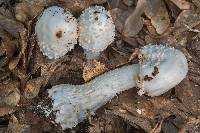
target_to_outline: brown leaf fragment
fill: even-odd
[[[182,10],[187,10],[191,9],[191,3],[185,0],[171,0],[174,4]]]
[[[7,57],[10,58],[15,54],[17,47],[17,41],[15,40],[12,41],[8,40],[2,40],[2,46],[1,44],[0,49],[3,49]]]
[[[184,80],[186,81],[180,83],[176,88],[175,91],[176,95],[179,99],[180,101],[181,99],[182,104],[189,109],[192,114],[194,114],[199,115],[200,109],[200,103],[199,99],[200,93],[200,86],[199,86],[192,82],[188,80]]]
[[[184,112],[188,112],[188,110],[185,106],[180,103],[175,99],[172,100],[164,97],[155,97],[147,100],[144,100],[140,101],[139,108],[143,110],[142,116],[143,114],[143,116],[151,119],[155,119],[158,114],[161,118],[166,118],[172,115],[177,115],[182,117],[183,118],[187,119],[188,115]]]
[[[200,131],[200,118],[190,118],[187,123],[183,126],[179,132],[180,133],[199,133]]]
[[[92,0],[92,4],[103,4],[107,2],[107,0]]]
[[[16,52],[16,48],[17,42],[16,40],[11,41],[9,38],[6,38],[1,40],[0,49],[0,68],[1,68],[7,65],[9,61],[15,53]]]
[[[154,26],[152,25],[150,20],[145,20],[145,26],[146,26],[148,31],[151,36],[158,36],[158,34]]]
[[[138,0],[137,5],[135,9],[131,15],[128,15],[130,16],[126,19],[123,29],[123,35],[126,36],[132,37],[138,34],[138,32],[142,29],[143,25],[143,18],[142,20],[141,16],[144,11],[146,7],[146,0]]]
[[[177,28],[176,32],[182,32],[187,30],[191,30],[193,27],[197,26],[200,22],[200,13],[199,11],[187,10],[183,10],[179,15],[174,24],[174,27]]]
[[[162,0],[146,0],[146,4],[145,13],[147,16],[152,17],[156,15],[159,10],[159,9],[162,5]]]
[[[73,12],[78,13],[76,12],[80,13],[80,12],[93,4],[102,4],[106,2],[106,0],[72,0],[68,1],[64,0],[58,0],[59,4],[60,3],[66,8],[72,11]]]
[[[200,7],[200,1],[198,0],[192,0],[193,5],[194,3],[199,9]]]
[[[123,41],[124,41],[134,48],[136,48],[140,45],[139,44],[135,38],[129,37],[123,37]]]
[[[28,64],[27,63],[27,61],[26,51],[28,44],[28,39],[27,30],[23,30],[25,31],[20,32],[21,46],[21,51],[20,52],[22,55],[22,65],[25,70]]]
[[[200,44],[199,46],[200,38],[200,33],[198,33],[197,37],[196,37],[191,40],[191,44],[190,45],[191,49],[198,51],[200,51]]]
[[[123,3],[128,6],[132,6],[134,4],[136,0],[123,0]]]
[[[16,77],[17,77],[21,80],[20,81],[21,86],[23,89],[27,81],[30,77],[31,76],[25,73],[27,72],[23,69],[18,68],[20,67],[16,67],[16,68],[12,70],[12,74]]]
[[[120,0],[107,0],[107,1],[109,8],[109,9],[113,9],[118,7],[120,2]]]
[[[3,4],[2,2],[2,6],[0,3],[1,7],[0,5],[0,14],[1,14],[10,19],[14,19],[13,14],[13,13],[11,5],[10,7],[8,3],[7,5],[5,1]]]
[[[53,0],[25,0],[27,2],[30,4],[39,6],[43,6],[43,7],[47,6],[53,2]],[[23,1],[24,1],[24,0],[23,0]]]
[[[5,107],[0,107],[0,116],[3,116],[11,113],[14,112],[14,108],[10,107],[7,107],[3,106]]]
[[[88,62],[85,64],[84,65],[83,73],[83,77],[86,82],[97,76],[101,74],[107,70],[105,66],[105,64],[103,64],[95,60],[91,60],[93,61]]]
[[[123,27],[125,22],[127,18],[130,14],[128,11],[117,8],[113,8],[115,9],[110,10],[111,15],[113,19],[116,29],[121,33],[122,33]]]
[[[13,57],[13,56],[15,53],[17,49],[17,42],[15,41],[10,41],[9,43],[8,41],[5,47],[5,50],[6,54],[9,59],[12,57]]]
[[[152,25],[154,26],[158,34],[162,34],[166,31],[170,24],[170,20],[169,17],[168,12],[165,5],[164,4],[163,2],[162,4],[158,9],[157,13],[153,16],[151,17],[152,16],[148,16],[151,20]]]
[[[18,64],[20,60],[22,54],[21,53],[19,54],[15,57],[14,57],[10,60],[9,65],[8,65],[10,70],[12,70],[17,67]]]
[[[32,19],[40,13],[44,8],[45,4],[43,6],[33,1],[32,2],[28,2],[24,1],[25,2],[19,3],[15,6],[15,16],[18,21],[25,22]]]
[[[28,51],[27,60],[27,64],[30,64],[30,62],[33,57],[34,53],[32,52],[34,52],[33,49],[34,49],[36,44],[37,44],[36,37],[35,35],[31,35],[31,37],[29,39],[30,42]]]
[[[161,131],[161,126],[163,122],[163,120],[160,121],[162,122],[158,122],[154,128],[150,133],[160,133]]]
[[[17,81],[11,81],[8,83],[1,83],[0,86],[0,107],[4,106],[8,106],[13,107],[17,105],[20,99],[20,93],[18,89],[19,87],[19,82]]]
[[[44,80],[45,79],[41,77],[37,77],[39,78],[32,79],[27,82],[25,86],[24,93],[25,98],[29,99],[36,98],[34,97],[38,96],[41,86],[42,87]]]
[[[146,132],[150,132],[152,128],[152,125],[150,123],[150,121],[149,121],[144,118],[135,116],[128,112],[127,113],[123,112],[120,110],[115,110],[109,111],[111,110],[106,110],[106,114],[111,115],[115,115],[120,117],[128,123],[134,127],[138,127],[139,126]]]
[[[23,30],[24,28],[24,26],[20,23],[14,20],[6,18],[6,17],[0,14],[0,26],[5,30],[10,33],[10,34],[16,38],[19,38],[19,32]]]
[[[9,80],[11,72],[9,70],[5,69],[0,69],[0,82],[2,82],[8,80]]]
[[[176,6],[173,2],[170,1],[166,3],[170,11],[169,10],[169,14],[173,17],[172,18],[176,19],[182,10]]]
[[[20,124],[17,118],[13,115],[12,115],[9,121],[7,132],[14,133],[22,133],[23,131],[23,129],[24,125]]]

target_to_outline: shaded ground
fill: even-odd
[[[15,133],[26,132],[38,133],[47,132],[53,133],[72,132],[89,132],[96,133],[101,132],[130,133],[134,132],[139,133],[147,132],[156,133],[187,133],[196,133],[200,132],[200,38],[200,1],[198,0],[135,0],[35,0],[0,0],[0,117],[0,132],[11,132]],[[51,107],[51,101],[47,97],[46,90],[52,86],[61,83],[80,84],[84,83],[84,79],[88,80],[101,73],[105,70],[109,70],[128,63],[135,48],[141,47],[148,43],[167,44],[183,51],[188,60],[189,66],[189,71],[187,77],[177,86],[160,97],[137,96],[137,88],[131,89],[121,94],[103,107],[98,110],[95,116],[91,116],[84,123],[80,123],[77,127],[71,130],[62,131],[60,127],[53,122],[54,116],[45,117],[45,113],[42,109],[47,109]],[[54,60],[48,60],[39,50],[34,32],[34,25],[37,20],[37,17],[45,7],[52,5],[58,5],[70,9],[77,18],[80,15],[81,11],[92,4],[100,4],[107,8],[111,13],[115,23],[117,31],[115,40],[101,55],[100,59],[91,65],[85,65],[86,59],[80,46],[76,45],[75,49],[60,59]],[[95,70],[93,66],[97,67]]]

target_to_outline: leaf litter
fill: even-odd
[[[200,131],[200,109],[200,59],[200,50],[199,46],[200,28],[200,18],[199,20],[200,2],[197,0],[108,0],[73,0],[69,2],[62,0],[23,0],[19,1],[11,0],[1,0],[0,3],[0,117],[0,131],[9,132],[54,132],[63,133],[59,125],[55,124],[53,121],[55,117],[51,111],[51,101],[47,96],[47,89],[54,85],[63,83],[76,84],[81,84],[88,81],[104,72],[128,63],[135,61],[135,53],[137,53],[137,49],[150,42],[157,43],[168,44],[182,50],[187,57],[189,64],[189,71],[186,79],[173,89],[161,96],[152,98],[145,96],[138,96],[135,89],[131,89],[119,95],[113,99],[107,104],[98,110],[95,116],[89,116],[87,121],[78,125],[76,128],[65,131],[73,132],[88,131],[97,133],[104,132],[137,132],[141,133],[146,132],[156,133],[161,132],[165,133],[169,132],[178,132],[182,133],[189,132],[193,133]],[[101,4],[110,11],[117,29],[115,42],[105,50],[97,61],[87,62],[82,49],[78,46],[73,50],[60,59],[53,60],[49,60],[40,52],[34,32],[34,24],[38,16],[43,9],[51,5],[58,5],[70,9],[77,17],[83,9],[96,4]]]

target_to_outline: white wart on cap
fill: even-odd
[[[35,31],[37,36],[38,44],[43,54],[44,55],[45,55],[50,59],[55,59],[63,56],[69,51],[74,48],[74,46],[77,42],[78,35],[77,32],[77,21],[69,11],[66,11],[62,8],[57,6],[53,6],[44,10],[41,16],[39,17],[35,27]]]
[[[105,10],[105,8],[101,6],[95,6],[85,9],[79,18],[79,43],[84,49],[86,53],[87,58],[91,59],[97,57],[101,51],[105,50],[109,44],[110,45],[114,40],[115,32],[115,26],[113,22],[112,18],[109,11]]]

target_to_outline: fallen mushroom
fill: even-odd
[[[181,82],[185,77],[187,73],[188,69],[187,59],[182,52],[171,47],[160,45],[147,45],[140,50],[142,57],[139,64],[135,64],[122,67],[106,73],[94,79],[89,82],[82,85],[77,85],[63,84],[54,86],[48,90],[49,96],[53,101],[53,111],[57,111],[56,114],[55,122],[60,124],[63,129],[70,128],[75,126],[86,118],[88,112],[94,112],[103,105],[112,99],[117,94],[125,90],[135,87],[139,87],[141,89],[138,94],[143,94],[145,93],[150,96],[158,96],[166,92]]]
[[[77,32],[77,21],[69,11],[66,11],[62,8],[57,6],[53,6],[44,10],[43,14],[39,17],[35,27],[35,31],[37,36],[39,46],[44,55],[48,56],[49,59],[55,59],[63,56],[69,51],[74,48],[74,46],[77,42],[78,35]]]
[[[105,50],[109,44],[110,45],[114,40],[115,32],[115,26],[113,22],[112,18],[109,11],[106,11],[104,7],[100,6],[94,6],[86,9],[83,12],[80,16],[79,19],[79,44],[84,48],[86,55],[87,59],[92,59],[98,57],[101,51]]]

